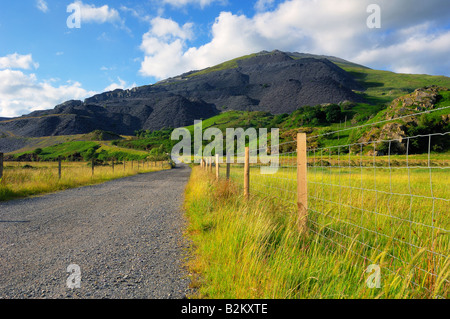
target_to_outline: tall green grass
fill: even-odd
[[[127,162],[125,166],[121,163],[120,165],[116,164],[114,171],[110,165],[102,166],[96,166],[92,176],[92,168],[85,162],[62,162],[62,175],[60,180],[58,173],[58,163],[54,162],[5,162],[5,167],[3,177],[0,181],[0,201],[4,201],[14,199],[44,194],[82,186],[98,184],[111,180],[139,174],[162,170],[172,168],[165,162],[163,167],[159,161],[155,167],[153,162],[138,165],[136,161],[132,167],[131,162]]]
[[[373,201],[373,195],[363,199],[344,191],[339,196],[337,190],[332,188],[327,191],[322,179],[331,174],[317,169],[310,177],[311,185],[319,185],[310,189],[311,206],[310,217],[310,231],[305,236],[298,233],[295,200],[290,190],[296,185],[286,185],[292,178],[292,170],[283,171],[268,185],[267,176],[258,175],[258,169],[251,169],[251,197],[249,201],[244,200],[241,187],[242,168],[238,167],[232,168],[232,181],[215,181],[212,175],[195,166],[186,191],[186,210],[190,222],[187,234],[193,241],[195,258],[189,262],[190,271],[195,274],[192,286],[197,289],[196,298],[270,298],[275,299],[332,298],[423,298],[448,297],[450,272],[448,259],[441,260],[437,276],[428,276],[418,269],[437,270],[428,268],[433,266],[433,258],[426,249],[412,249],[408,244],[404,248],[394,237],[398,235],[403,236],[406,229],[388,223],[393,220],[379,215],[377,225],[385,229],[390,236],[395,229],[394,236],[372,241],[368,237],[371,233],[362,230],[374,226],[374,219],[357,213],[357,209],[343,210],[342,203],[350,203],[357,208],[357,202]],[[365,271],[371,263],[381,266],[381,289],[370,289],[366,283],[370,275]],[[448,237],[441,236],[439,246],[448,255]],[[331,205],[335,201],[341,205],[340,223],[330,217],[337,214],[338,207]],[[442,211],[441,220],[448,220],[448,211]],[[396,211],[394,207],[397,201],[391,199],[391,211]],[[378,196],[380,214],[383,200]],[[403,178],[399,177],[396,185],[401,184]],[[362,223],[364,228],[353,227]],[[377,249],[370,249],[363,242]],[[428,241],[423,232],[421,238]],[[360,183],[361,176],[354,183]],[[394,266],[392,255],[396,256]],[[397,213],[404,212],[400,208]],[[428,247],[424,241],[423,246]]]

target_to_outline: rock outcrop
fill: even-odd
[[[390,141],[389,146],[390,150],[386,149],[387,142],[381,142],[376,145],[375,155],[387,155],[386,151],[390,151],[393,154],[404,154],[406,151],[406,142],[408,135],[407,130],[407,126],[417,126],[420,119],[418,116],[407,116],[425,111],[435,109],[437,103],[441,97],[440,92],[449,90],[447,88],[435,86],[430,86],[417,89],[412,93],[402,96],[394,100],[388,108],[385,116],[385,120],[400,119],[380,126],[375,126],[365,132],[361,138],[359,138],[358,143],[369,144],[376,141]],[[442,115],[442,123],[450,123],[450,115]],[[368,154],[373,155],[372,149]]]
[[[400,97],[394,100],[388,108],[387,119],[398,118],[398,117],[414,113],[415,112],[422,112],[428,110],[433,109],[439,100],[440,96],[439,91],[448,91],[448,89],[446,88],[435,86],[430,86],[416,89],[413,93]]]

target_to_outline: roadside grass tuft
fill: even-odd
[[[396,272],[384,271],[387,261],[386,256],[393,243],[385,243],[369,255],[370,259],[361,258],[356,244],[357,234],[349,248],[343,249],[330,240],[324,239],[326,228],[317,229],[307,235],[299,235],[295,212],[267,197],[252,195],[249,201],[245,201],[240,188],[235,182],[222,180],[217,182],[214,176],[195,166],[185,192],[185,208],[189,223],[186,234],[193,244],[192,248],[194,257],[187,262],[187,266],[193,276],[191,288],[195,288],[194,298],[224,299],[318,299],[431,298],[442,293],[450,274],[448,259],[436,282],[429,285],[424,282],[417,286],[412,284],[411,277],[415,264],[424,255],[423,251],[419,252],[409,264],[405,264]],[[366,272],[368,266],[373,263],[379,264],[382,270],[381,289],[372,289],[367,286],[366,282],[371,274]]]
[[[37,162],[31,163],[32,169],[24,167],[23,163],[16,163],[6,162],[7,166],[5,168],[3,177],[0,181],[0,202],[20,198],[45,194],[77,187],[98,184],[115,179],[121,178],[138,174],[162,170],[161,165],[148,167],[142,165],[138,171],[136,163],[133,168],[128,162],[124,170],[123,165],[116,166],[114,172],[111,166],[95,166],[94,176],[92,173],[92,169],[86,162],[63,162],[62,167],[62,176],[61,181],[58,177],[58,164],[53,162]],[[163,169],[168,169],[167,164]]]

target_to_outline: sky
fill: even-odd
[[[376,69],[396,72],[450,76],[450,1],[444,0],[202,0],[1,0],[0,5],[0,117],[12,117],[27,114],[35,110],[49,109],[67,100],[83,99],[102,92],[146,85],[193,70],[199,70],[244,55],[258,52],[277,50],[335,56]]]

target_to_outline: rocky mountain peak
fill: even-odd
[[[362,98],[354,92],[364,90],[351,75],[324,57],[297,54],[293,59],[293,54],[275,50],[271,52],[263,52],[237,59],[237,63],[226,63],[218,67],[213,67],[200,72],[192,71],[153,85],[148,85],[127,90],[120,89],[95,95],[83,101],[70,100],[57,106],[52,110],[38,111],[0,124],[0,132],[7,132],[20,136],[36,137],[54,135],[86,134],[98,129],[131,136],[137,130],[159,130],[165,128],[192,125],[195,119],[205,119],[229,110],[253,111],[266,111],[275,114],[290,113],[306,105],[317,105],[325,103],[338,103],[344,101],[361,102]]]

